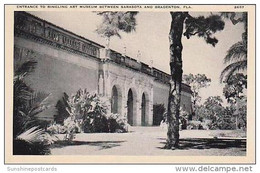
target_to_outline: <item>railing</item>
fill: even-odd
[[[170,75],[161,71],[157,69],[153,69],[153,75],[155,78],[157,80],[164,83],[169,83],[170,79]]]
[[[26,34],[37,37],[37,39],[43,39],[47,41],[51,41],[53,43],[51,44],[56,44],[60,46],[58,47],[70,49],[73,51],[76,51],[85,54],[93,56],[99,58],[99,47],[96,46],[86,40],[85,40],[74,35],[63,29],[49,23],[43,20],[41,20],[35,17],[23,12],[15,12],[15,18],[14,22],[15,30],[15,34],[21,33]]]
[[[126,66],[136,70],[139,70],[139,72],[141,68],[141,64],[134,59],[132,59],[128,57],[126,57],[125,60],[125,64]]]
[[[128,67],[132,69],[140,71],[141,69],[141,63],[137,62],[136,60],[131,58],[127,56],[124,56],[117,52],[112,50],[110,50],[110,59],[114,62],[121,65]]]
[[[110,49],[110,54],[109,55],[111,60],[116,63],[119,64],[125,65],[125,57],[123,56],[119,53],[115,51],[111,50]]]
[[[152,68],[147,65],[148,64],[141,63],[141,72],[148,74],[152,74]]]
[[[168,84],[170,79],[170,75],[159,70],[158,69],[149,67],[147,64],[141,62],[137,62],[136,60],[131,58],[127,56],[123,56],[123,55],[113,50],[110,50],[110,60],[120,65],[125,66],[130,68],[141,72],[152,76],[155,77],[155,80]]]

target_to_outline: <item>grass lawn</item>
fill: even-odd
[[[140,155],[144,156],[155,155],[162,156],[166,155],[177,156],[246,156],[246,139],[242,131],[235,131],[227,130],[223,131],[219,130],[184,130],[180,131],[180,148],[175,150],[167,150],[162,148],[165,144],[167,131],[159,127],[132,127],[130,133],[100,133],[84,134],[86,133],[77,134],[75,139],[71,143],[63,142],[59,142],[52,146],[51,151],[52,155],[129,155]],[[59,135],[59,139],[63,139],[63,135]]]

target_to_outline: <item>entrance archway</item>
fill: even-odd
[[[132,89],[129,89],[128,93],[127,106],[127,119],[129,124],[131,125],[135,125],[136,121],[135,123],[136,111],[136,95],[133,91]]]
[[[142,96],[141,109],[141,125],[144,126],[146,125],[146,100],[144,92]]]

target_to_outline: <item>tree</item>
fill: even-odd
[[[212,120],[211,127],[209,128],[214,129],[222,127],[217,123],[221,120],[221,117],[225,114],[225,110],[223,106],[222,107],[223,101],[220,97],[221,96],[209,96],[204,103],[204,106],[206,110],[207,114],[207,119]]]
[[[97,14],[103,17],[102,23],[100,24],[96,30],[97,33],[106,39],[106,48],[109,49],[110,38],[114,36],[121,38],[120,31],[128,33],[135,31],[136,25],[137,25],[135,17],[136,16],[138,12],[131,11],[123,12],[111,12],[107,11],[105,12],[98,12]]]
[[[25,80],[24,80],[27,75],[33,72],[36,67],[37,62],[27,57],[29,59],[26,61],[20,61],[14,58],[14,71],[13,86],[14,90],[13,121],[13,155],[36,155],[49,154],[49,149],[47,144],[53,142],[49,134],[43,131],[45,130],[39,128],[45,122],[36,116],[50,107],[46,100],[47,100],[50,95],[42,92],[36,92],[26,84]]]
[[[237,107],[237,117],[239,117],[235,120],[237,120],[236,125],[237,129],[243,128],[243,130],[246,130],[247,126],[247,99],[246,97],[244,98],[241,100],[240,99],[240,103]]]
[[[50,107],[51,106],[47,101],[47,100],[50,95],[43,92],[35,92],[30,86],[26,84],[25,80],[26,76],[33,72],[36,67],[37,62],[33,60],[29,60],[27,61],[20,64],[20,66],[17,62],[14,71],[14,78],[13,82],[14,92],[14,98],[13,121],[13,127],[14,125],[13,134],[14,138],[23,132],[34,126],[40,126],[45,123],[44,121],[39,119],[38,114],[44,111]]]
[[[241,101],[247,97],[244,95],[243,94],[245,88],[246,90],[247,86],[247,75],[245,75],[241,73],[237,73],[234,75],[230,76],[228,80],[223,83],[225,83],[225,87],[223,89],[223,93],[229,104],[230,103],[234,108],[235,106],[236,110],[234,113],[236,117],[236,127],[238,130],[238,124],[239,126],[238,120],[239,117],[242,121],[246,115],[244,112],[240,112],[242,111],[241,109],[242,103],[246,109],[246,104],[243,104]],[[244,120],[243,123],[244,125]]]
[[[234,111],[234,107],[233,106],[223,107],[222,103],[223,103],[221,98],[218,96],[211,96],[213,97],[208,97],[205,102],[197,107],[196,112],[199,121],[201,121],[205,129],[225,129],[227,130],[234,129],[235,125],[234,117],[232,117]]]
[[[247,68],[247,32],[248,28],[247,23],[247,12],[238,13],[232,12],[227,12],[225,13],[221,13],[222,16],[231,20],[234,26],[235,25],[239,23],[243,23],[245,31],[242,34],[242,40],[232,45],[227,52],[227,54],[224,59],[224,63],[228,65],[222,71],[220,76],[220,80],[223,81],[228,80],[231,76],[240,71],[246,70]]]
[[[214,124],[216,125],[212,127],[215,129],[230,130],[234,130],[235,128],[235,120],[233,116],[232,116],[234,111],[232,107],[227,106],[227,107],[224,108],[223,112],[221,112],[221,115],[220,113],[216,123]]]
[[[201,98],[199,94],[200,89],[206,87],[208,87],[210,85],[211,79],[209,78],[204,74],[198,74],[196,75],[190,74],[188,75],[184,75],[183,78],[184,83],[185,83],[191,86],[192,94],[192,100],[193,110],[193,114],[195,113],[198,105],[196,105],[200,102]],[[197,118],[198,120],[198,117]]]
[[[167,119],[168,123],[169,123],[167,135],[167,139],[165,147],[167,149],[174,149],[178,147],[179,141],[179,123],[181,90],[182,76],[183,71],[182,68],[182,34],[188,39],[195,35],[204,39],[206,43],[210,44],[214,47],[219,41],[212,35],[215,33],[224,29],[225,24],[220,16],[212,14],[206,17],[204,16],[194,17],[189,14],[189,12],[170,12],[171,18],[171,23],[169,35],[170,62],[170,68],[171,74],[169,96],[168,100]],[[105,37],[109,38],[114,35],[118,35],[118,31],[124,31],[124,29],[120,29],[118,22],[120,18],[118,18],[118,12],[103,12],[100,14],[104,17],[104,19],[100,27],[102,32],[97,33],[102,33]],[[136,12],[132,15],[128,14],[133,21],[137,13]]]
[[[202,16],[196,17],[191,16],[188,12],[170,12],[172,19],[169,36],[170,48],[170,69],[171,73],[170,86],[170,90],[168,102],[168,108],[167,119],[169,123],[167,135],[167,140],[165,148],[170,149],[174,149],[178,147],[179,141],[179,124],[180,104],[181,92],[182,72],[183,74],[182,65],[182,48],[183,50],[182,41],[182,35],[186,36],[187,40],[191,37],[196,35],[203,38],[209,44],[213,46],[217,44],[218,40],[214,37],[212,35],[218,31],[223,30],[225,24],[219,15],[215,15],[211,14],[210,16],[206,17]],[[184,29],[184,24],[185,26],[185,32]]]
[[[199,105],[196,107],[195,114],[197,116],[197,120],[202,122],[204,119],[205,121],[205,119],[207,116],[207,112],[204,105],[202,104],[203,105]]]
[[[230,80],[225,81],[225,87],[223,89],[223,93],[228,102],[228,103],[235,104],[237,100],[237,99],[241,99],[244,96],[240,94],[244,93],[243,92],[247,87],[247,75],[245,75],[241,73],[236,73],[238,74],[233,75],[228,79]]]

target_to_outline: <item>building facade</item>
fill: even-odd
[[[34,90],[51,93],[50,102],[55,103],[62,98],[64,92],[69,94],[74,93],[79,89],[86,89],[91,92],[96,92],[100,95],[109,98],[110,102],[109,111],[113,113],[117,113],[127,116],[129,125],[138,126],[142,126],[153,125],[153,104],[163,104],[167,108],[170,75],[159,70],[151,66],[120,53],[113,50],[108,50],[103,46],[32,15],[25,12],[15,12],[14,16],[15,20],[14,27],[14,66],[31,58],[37,59],[37,67],[33,73],[29,75],[27,81]],[[182,84],[181,103],[182,108],[191,114],[192,111],[190,86]],[[52,118],[55,113],[55,109],[50,109],[44,116]]]

